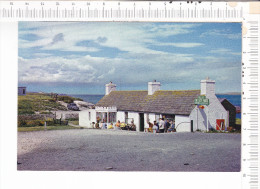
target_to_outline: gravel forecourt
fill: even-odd
[[[199,132],[191,133],[167,133],[157,134],[128,131],[85,129],[79,129],[77,130],[65,130],[45,131],[23,132],[18,132],[18,156],[17,169],[20,170],[73,171],[173,171],[186,171],[231,172],[240,172],[241,148],[241,134],[221,133],[203,133]]]

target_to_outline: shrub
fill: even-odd
[[[41,120],[29,120],[26,122],[26,126],[30,127],[35,126],[44,126],[45,121]]]
[[[20,119],[19,121],[18,119],[18,127],[29,127],[40,126],[44,126],[45,121],[41,120],[24,120]]]
[[[24,120],[18,120],[18,127],[22,127],[26,126],[26,121]]]
[[[39,113],[43,114],[54,114],[52,112],[48,111],[43,111]]]
[[[36,113],[32,110],[24,109],[25,110],[18,109],[18,114],[21,115],[30,114],[34,114]]]
[[[58,96],[58,101],[62,101],[66,103],[72,103],[73,102],[73,98],[69,96]]]
[[[77,98],[73,97],[74,100],[79,101],[83,101],[83,99],[79,98]]]
[[[50,99],[47,101],[52,102],[56,102],[55,99]]]

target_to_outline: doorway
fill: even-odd
[[[223,119],[216,119],[216,130],[225,130],[225,120]]]
[[[140,122],[139,124],[140,126],[139,131],[144,131],[144,113],[139,113],[139,116],[140,120],[139,118]]]

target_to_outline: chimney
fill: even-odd
[[[161,87],[160,82],[156,82],[156,80],[152,81],[154,82],[148,82],[148,95],[153,95],[154,93],[155,92],[159,90],[160,90],[160,85]]]
[[[108,84],[106,84],[106,91],[105,95],[108,95],[110,92],[115,91],[116,91],[116,85],[114,84],[110,81],[110,83]]]
[[[215,81],[210,79],[209,78],[208,76],[205,80],[201,80],[201,95],[204,95],[208,96],[208,95],[210,96],[215,95]]]

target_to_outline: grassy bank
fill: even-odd
[[[66,110],[68,109],[57,101],[64,101],[62,102],[70,103],[74,101],[75,100],[81,100],[81,99],[68,96],[59,96],[56,98],[54,98],[51,94],[45,93],[28,93],[24,96],[18,96],[18,113],[19,115],[26,114],[34,114],[35,112],[39,112],[42,114],[47,114],[51,112],[49,111]]]
[[[18,127],[18,132],[22,132],[35,131],[44,131],[44,126],[36,126],[34,127]],[[60,125],[62,126],[47,126],[47,130],[61,130],[76,129],[82,129],[82,127],[76,127],[68,126],[64,126]]]

